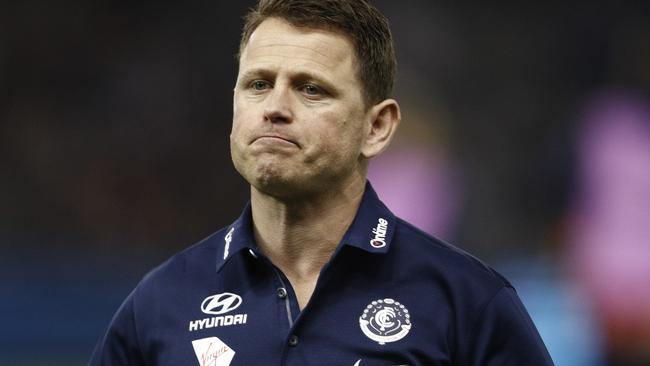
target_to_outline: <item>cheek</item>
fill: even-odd
[[[331,122],[330,128],[323,129],[319,137],[322,148],[327,154],[326,156],[330,156],[339,161],[345,161],[355,159],[360,152],[362,131],[361,132],[357,121],[346,119]]]
[[[235,148],[237,144],[241,138],[239,137],[240,133],[239,129],[239,125],[233,117],[233,121],[229,138],[230,138],[230,143],[231,149]]]
[[[340,122],[339,127],[339,134],[338,138],[342,146],[348,150],[355,150],[359,148],[364,134],[363,127],[362,117],[354,115],[344,119]]]
[[[246,102],[245,98],[237,93],[235,93],[233,100],[233,130],[238,125],[242,125],[244,121],[252,115],[254,110],[254,106]]]
[[[246,131],[246,120],[251,118],[250,113],[246,113],[246,108],[234,108],[233,113],[232,125],[231,132],[231,143],[234,142],[233,139],[237,140],[245,137]]]
[[[246,133],[245,124],[241,122],[243,116],[235,114],[234,113],[231,131],[229,138],[230,142],[230,148],[233,159],[237,159],[241,158],[243,153],[246,148],[246,143],[248,134]]]

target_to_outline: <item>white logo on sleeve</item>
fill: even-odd
[[[234,231],[234,227],[229,230],[224,239],[225,241],[225,245],[224,249],[223,258],[224,260],[228,257],[230,244],[232,240],[232,236]]]
[[[198,361],[200,366],[229,366],[236,352],[217,337],[210,337],[191,341]]]
[[[408,334],[411,328],[410,316],[408,310],[405,306],[390,298],[373,301],[368,305],[359,319],[360,328],[366,336],[382,345],[400,340]]]
[[[383,218],[379,218],[377,226],[371,231],[374,235],[374,239],[370,240],[371,246],[375,248],[381,248],[386,246],[386,241],[385,241],[387,233],[388,225],[388,221]]]

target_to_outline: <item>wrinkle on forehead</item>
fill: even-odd
[[[347,37],[339,33],[325,30],[306,28],[297,28],[280,19],[270,18],[261,23],[251,36],[242,56],[242,60],[246,59],[250,62],[255,62],[262,58],[273,57],[314,62],[326,68],[338,68],[347,64],[354,67],[353,45]]]
[[[315,67],[322,71],[323,70],[339,69],[341,67],[341,63],[333,62],[327,62],[330,60],[319,58],[315,58],[307,56],[302,56],[292,55],[288,61],[286,55],[276,54],[265,54],[260,57],[251,57],[247,64],[247,69],[253,68],[264,67],[275,70],[283,66],[288,68],[301,67],[310,68]]]
[[[289,47],[289,48],[293,47],[301,49],[305,49],[316,53],[324,57],[329,57],[332,55],[325,53],[326,46],[323,47],[311,47],[304,45],[289,45],[282,42],[282,39],[278,38],[278,43],[273,43],[258,45],[255,48],[258,50],[263,50],[266,48],[285,47]],[[323,48],[322,52],[321,48]]]

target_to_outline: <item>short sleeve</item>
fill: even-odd
[[[135,319],[134,308],[134,302],[135,290],[125,300],[114,316],[106,333],[96,346],[88,366],[118,366],[123,365],[136,366],[145,365],[142,356],[141,350],[139,349]]]
[[[473,334],[468,335],[470,346],[465,358],[469,360],[468,364],[475,366],[518,366],[522,365],[533,366],[542,366],[553,365],[551,358],[534,324],[513,288],[509,287],[504,287],[489,301],[475,323]]]

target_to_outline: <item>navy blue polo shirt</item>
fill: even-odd
[[[234,223],[173,257],[145,276],[117,311],[106,334],[96,347],[90,365],[192,365],[211,366],[240,365],[340,365],[344,366],[401,365],[553,365],[536,329],[510,283],[495,271],[465,252],[430,236],[393,215],[379,199],[368,183],[355,218],[329,262],[323,268],[310,301],[301,312],[289,280],[257,248],[253,236],[250,204]]]

